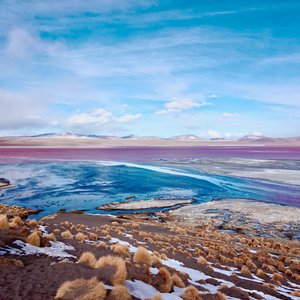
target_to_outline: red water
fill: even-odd
[[[150,162],[154,160],[177,158],[210,158],[217,157],[221,158],[226,157],[252,158],[257,159],[300,159],[300,147],[217,147],[207,146],[205,147],[130,147],[108,148],[63,149],[45,148],[0,148],[0,163],[8,163],[32,161],[63,160],[106,160],[117,161],[140,162]]]

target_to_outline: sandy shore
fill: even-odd
[[[98,207],[97,209],[101,210],[112,211],[118,210],[125,211],[131,210],[138,211],[150,209],[171,209],[175,207],[178,208],[183,206],[192,204],[195,201],[191,200],[173,199],[168,200],[164,199],[151,199],[147,200],[138,200],[126,202],[118,202],[108,203]]]
[[[168,166],[174,166],[197,169],[210,174],[217,174],[221,175],[251,178],[256,179],[264,179],[285,184],[300,185],[300,161],[296,160],[274,159],[270,160],[262,159],[238,158],[200,158],[198,159],[185,159],[177,160],[179,159],[160,161],[158,163]]]
[[[215,227],[224,230],[233,231],[255,236],[264,236],[286,238],[294,238],[300,240],[300,208],[246,199],[222,199],[196,205],[183,207],[176,210],[170,211],[170,215],[178,222],[184,224],[188,224],[192,226],[199,224],[214,222]]]
[[[59,213],[45,218],[39,222],[9,217],[6,224],[1,214],[0,244],[0,299],[54,299],[59,290],[59,299],[74,299],[66,289],[59,289],[65,281],[81,279],[82,288],[76,283],[76,295],[91,295],[96,286],[101,287],[102,299],[166,299],[210,299],[296,299],[300,288],[300,242],[270,238],[254,237],[241,233],[227,233],[217,228],[213,222],[197,222],[189,226],[188,222],[179,223],[168,214],[158,213],[160,222],[132,215],[112,216]],[[112,255],[119,259],[110,259],[107,255]],[[194,294],[193,298],[187,298],[190,293]],[[189,208],[184,206],[178,212]],[[162,298],[152,298],[159,294]],[[95,277],[93,282],[87,281]],[[224,202],[224,207],[229,204]]]

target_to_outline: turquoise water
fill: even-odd
[[[136,196],[135,200],[156,198],[169,199],[175,198],[186,199],[195,198],[199,203],[221,198],[246,198],[288,204],[297,205],[300,193],[300,187],[272,183],[265,181],[245,179],[226,176],[212,175],[190,170],[165,168],[155,165],[144,165],[109,162],[89,162],[59,161],[53,162],[17,163],[0,165],[0,177],[7,177],[16,187],[0,192],[0,202],[12,205],[19,205],[43,210],[40,216],[55,212],[60,209],[73,210],[85,210],[90,213],[99,213],[96,207],[107,202],[124,201],[127,196],[132,195]]]

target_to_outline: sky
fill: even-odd
[[[31,0],[0,0],[0,135],[31,135],[49,132],[70,132],[82,134],[106,134],[122,136],[130,134],[165,137],[184,134],[193,134],[207,138],[237,138],[251,133],[277,137],[300,136],[300,4],[299,0],[252,0],[200,0],[196,1],[182,0],[163,1],[149,0],[53,0],[49,1]]]

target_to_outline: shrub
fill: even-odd
[[[106,295],[106,290],[103,284],[94,277],[88,280],[86,279],[77,279],[73,281],[67,281],[60,286],[56,294],[55,299],[59,299],[90,300],[104,300]]]
[[[141,246],[140,245],[137,249],[136,253],[134,254],[133,261],[139,263],[143,263],[147,265],[152,266],[153,261],[151,255],[147,249]]]
[[[97,260],[95,256],[92,252],[84,252],[80,257],[78,261],[78,263],[86,265],[90,267],[95,267]]]
[[[114,300],[131,300],[131,295],[127,288],[126,287],[121,285],[116,285],[112,290],[110,294],[110,298]]]
[[[30,220],[28,222],[29,226],[36,227],[38,226],[38,221],[35,219]]]
[[[124,285],[126,278],[127,274],[125,261],[122,258],[108,255],[110,256],[105,256],[98,259],[96,263],[95,267],[98,268],[104,267],[108,265],[115,266],[116,270],[116,271],[111,280],[114,286],[115,285]]]
[[[196,261],[200,264],[208,265],[206,264],[208,264],[207,260],[202,256],[199,256],[198,260]]]
[[[27,237],[26,241],[27,243],[37,247],[40,247],[41,243],[41,241],[39,233],[36,231],[34,232],[33,232]]]
[[[50,240],[52,241],[56,241],[56,235],[55,237],[54,233],[49,233],[51,234],[46,234],[45,237]]]
[[[251,273],[248,267],[244,265],[243,265],[241,269],[241,274],[247,276],[251,276]]]
[[[1,214],[0,217],[0,229],[8,229],[9,227],[8,223],[8,219],[6,215],[5,214]]]
[[[189,285],[185,290],[181,297],[185,300],[202,300],[202,297],[199,296],[199,292],[198,291],[193,285]]]
[[[73,237],[72,233],[68,230],[67,230],[63,232],[62,231],[61,236],[62,238],[71,239],[73,239]]]
[[[86,238],[86,236],[82,233],[80,232],[76,234],[75,239],[81,242],[85,242],[84,241]]]
[[[158,275],[160,275],[162,277],[162,281],[163,281],[158,288],[159,291],[164,293],[168,293],[172,290],[173,286],[173,281],[169,272],[166,268],[162,267],[160,267]]]
[[[131,257],[130,255],[128,246],[124,245],[120,244],[122,243],[118,243],[114,245],[111,248],[114,253],[121,255],[125,257]]]
[[[171,276],[174,285],[180,288],[184,288],[185,286],[184,282],[182,280],[177,274],[173,274],[172,277]]]

